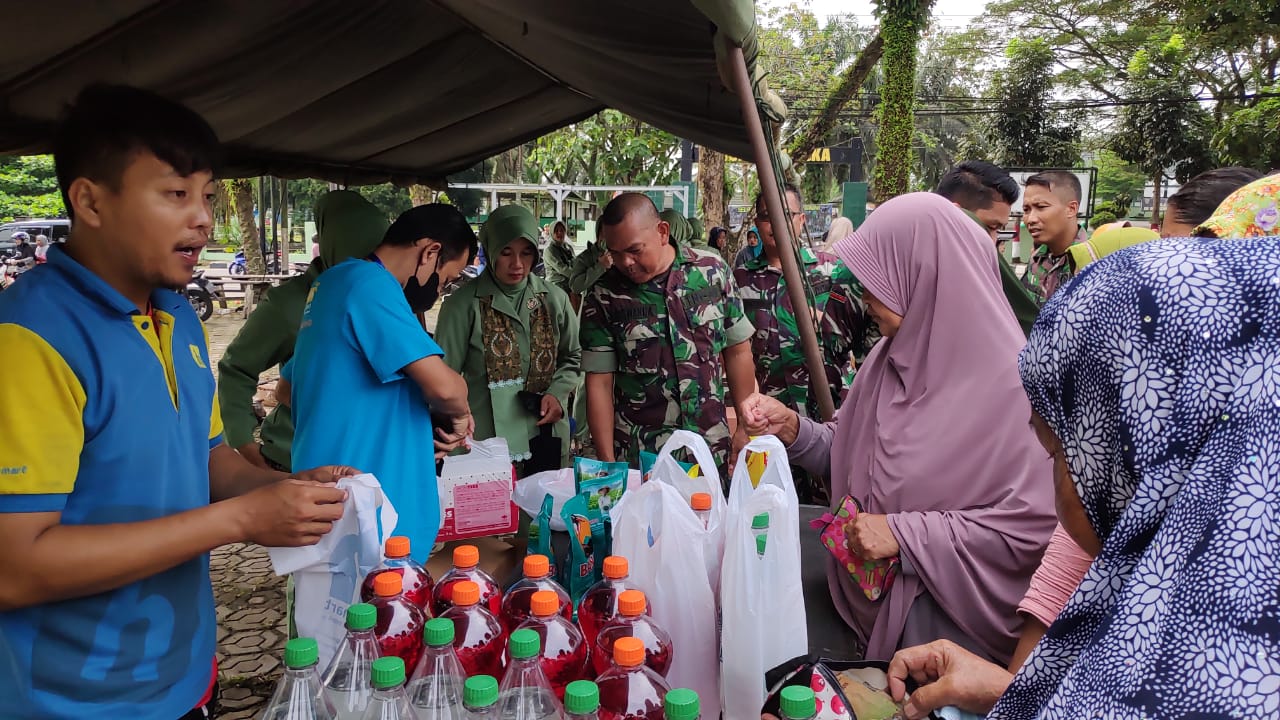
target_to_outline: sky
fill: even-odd
[[[932,15],[935,23],[950,28],[966,26],[968,22],[981,13],[986,4],[986,0],[936,0]],[[828,17],[832,15],[855,15],[869,23],[873,21],[873,1],[867,0],[797,0],[802,4],[807,4],[818,17]],[[762,5],[782,5],[784,0],[762,0]]]

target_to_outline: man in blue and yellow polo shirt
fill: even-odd
[[[284,474],[256,468],[224,444],[206,338],[198,319],[182,296],[166,288],[185,287],[211,229],[211,198],[220,145],[210,127],[190,110],[141,90],[97,85],[85,90],[70,107],[55,140],[55,159],[64,202],[74,224],[69,241],[0,298],[0,342],[6,363],[0,385],[0,718],[117,718],[166,720],[209,717],[216,695],[214,611],[207,552],[225,543],[249,541],[278,546],[315,543],[341,515],[344,493],[330,484],[349,468],[324,468],[286,480]]]

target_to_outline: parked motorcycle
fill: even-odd
[[[214,302],[222,302],[222,295],[217,285],[207,278],[206,279],[204,270],[196,271],[183,292],[193,308],[202,321],[208,320],[213,313]]]
[[[244,251],[239,249],[234,256],[232,261],[228,265],[227,270],[230,275],[243,275],[247,274],[247,264]],[[269,255],[264,259],[266,266],[266,272],[269,274],[279,274],[280,270],[280,264],[279,257],[274,255]],[[305,264],[303,269],[305,272]]]

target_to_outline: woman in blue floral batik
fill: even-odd
[[[948,703],[997,718],[1274,718],[1280,715],[1280,419],[1280,238],[1266,237],[1227,243],[1200,239],[1161,240],[1123,251],[1085,269],[1044,307],[1021,358],[1021,371],[1042,440],[1055,459],[1059,515],[1074,539],[1097,558],[1074,595],[1015,677],[942,642],[901,651],[890,669],[899,693],[906,675],[935,680],[912,695],[912,716]]]

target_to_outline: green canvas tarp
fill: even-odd
[[[6,42],[0,50],[0,154],[48,152],[51,129],[61,108],[82,86],[95,81],[126,83],[151,89],[188,104],[211,122],[228,149],[231,174],[319,178],[345,184],[428,182],[610,106],[686,139],[741,157],[751,156],[737,99],[725,86],[718,68],[715,29],[754,56],[754,8],[751,0],[316,0],[308,3],[261,0],[45,0],[15,4],[5,15]]]

